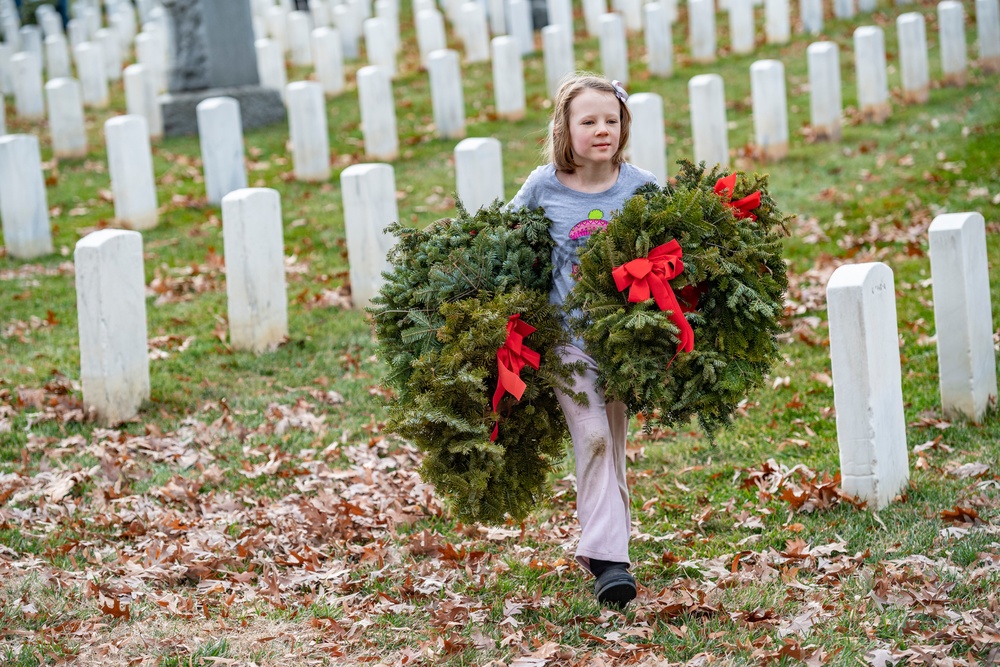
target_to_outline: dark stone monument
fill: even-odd
[[[232,97],[240,103],[243,129],[248,129],[285,121],[285,110],[279,91],[260,87],[258,76],[250,4],[244,0],[161,0],[171,19],[171,64],[169,74],[168,93],[160,97],[165,136],[197,135],[196,106],[204,99],[220,96]]]

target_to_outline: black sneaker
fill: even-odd
[[[600,603],[623,607],[637,596],[637,589],[635,579],[624,565],[615,565],[604,570],[597,578],[595,582],[595,593]]]

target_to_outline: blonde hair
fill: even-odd
[[[573,173],[580,165],[575,162],[569,132],[570,105],[579,94],[588,89],[610,94],[618,100],[620,109],[620,142],[617,150],[612,157],[612,163],[617,166],[625,162],[624,154],[630,135],[631,113],[627,105],[618,96],[612,83],[605,78],[587,73],[577,73],[563,81],[556,96],[552,120],[552,128],[546,148],[547,157],[559,172]]]

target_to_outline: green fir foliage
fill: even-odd
[[[460,205],[458,217],[439,221],[420,231],[393,224],[390,229],[400,240],[390,255],[393,268],[372,308],[380,354],[390,371],[384,380],[399,396],[389,407],[388,428],[413,441],[425,454],[421,475],[450,501],[460,519],[500,525],[509,517],[522,520],[545,494],[548,475],[562,457],[567,428],[553,389],[567,386],[573,368],[560,362],[553,349],[568,340],[548,299],[551,277],[549,224],[541,211],[504,211],[499,202],[470,216]],[[525,345],[542,356],[539,371],[525,365],[520,376],[528,386],[520,402],[507,394],[496,415],[491,406],[497,382],[497,352],[506,339],[508,318],[516,313],[537,330],[525,338]],[[494,443],[489,438],[499,418],[499,436]]]
[[[440,350],[442,343],[436,337],[445,321],[440,309],[443,304],[472,297],[491,296],[517,287],[548,292],[551,281],[550,255],[553,242],[548,230],[549,224],[542,211],[505,212],[499,201],[471,216],[458,201],[458,216],[437,221],[421,231],[392,223],[386,230],[398,237],[398,242],[388,256],[393,267],[371,309],[380,346],[380,353],[388,368],[386,383],[398,392],[404,402],[411,400],[407,383],[415,361],[430,352]]]
[[[741,399],[762,384],[779,355],[777,342],[787,281],[781,240],[787,233],[781,214],[767,190],[766,177],[738,175],[734,201],[759,189],[762,203],[753,211],[758,220],[736,219],[732,208],[712,190],[717,180],[729,173],[684,162],[675,184],[662,189],[654,185],[642,187],[602,233],[592,235],[580,258],[580,279],[565,304],[576,313],[571,324],[585,342],[589,354],[598,362],[600,377],[608,396],[624,401],[631,412],[651,415],[666,426],[678,426],[696,416],[710,438],[718,428],[728,424]],[[694,351],[678,353],[678,329],[652,299],[629,305],[626,291],[619,292],[612,277],[612,269],[641,256],[675,238],[682,248],[684,271],[669,283],[684,308],[693,308],[685,315],[695,334]]]

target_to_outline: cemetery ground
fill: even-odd
[[[855,123],[850,22],[829,21],[824,36],[840,43],[847,124],[840,144],[809,142],[805,39],[696,67],[679,56],[673,79],[643,78],[640,39],[633,44],[631,92],[658,91],[665,99],[669,161],[692,157],[686,83],[696,73],[718,72],[725,78],[731,146],[742,147],[752,138],[748,66],[757,58],[781,58],[788,77],[792,150],[784,162],[760,164],[750,148],[736,148],[735,167],[770,173],[770,191],[788,215],[790,278],[784,357],[765,388],[748,398],[732,427],[710,444],[693,424],[672,433],[634,421],[628,451],[634,534],[631,553],[640,597],[623,612],[596,605],[590,578],[572,561],[576,527],[571,453],[553,482],[553,492],[525,523],[494,527],[458,524],[417,474],[421,454],[382,428],[386,390],[365,314],[345,308],[346,254],[338,182],[342,168],[363,161],[355,88],[328,102],[334,176],[320,186],[293,181],[285,125],[245,133],[250,185],[276,188],[282,196],[289,289],[289,339],[275,351],[257,356],[228,347],[220,210],[205,203],[197,138],[168,139],[153,145],[161,223],[144,234],[152,395],[136,420],[108,430],[87,419],[80,398],[72,248],[81,235],[114,222],[101,126],[113,112],[88,113],[90,157],[45,164],[56,254],[28,263],[0,256],[0,661],[6,664],[395,664],[496,665],[743,664],[984,664],[1000,662],[1000,422],[993,411],[979,425],[940,413],[927,229],[939,212],[981,211],[987,222],[989,263],[1000,263],[1000,77],[973,70],[966,88],[934,88],[929,103],[905,107],[898,98],[885,125]],[[911,477],[905,493],[883,510],[857,506],[840,493],[824,289],[837,265],[863,261],[885,261],[894,272]],[[406,49],[395,88],[402,154],[395,166],[400,217],[421,226],[453,212],[453,142],[433,138],[427,76],[417,71],[414,48]],[[523,122],[500,122],[493,118],[489,63],[464,68],[468,134],[501,139],[508,199],[538,160],[548,110],[540,52],[525,60],[529,113]],[[49,157],[48,132],[18,120],[8,106],[9,132],[38,132]],[[929,18],[932,77],[938,64],[932,3],[913,5]],[[873,14],[894,53],[894,9]],[[585,41],[584,63],[599,70],[596,41]],[[992,303],[1000,304],[1000,282],[993,280]],[[111,107],[124,108],[119,82]]]

